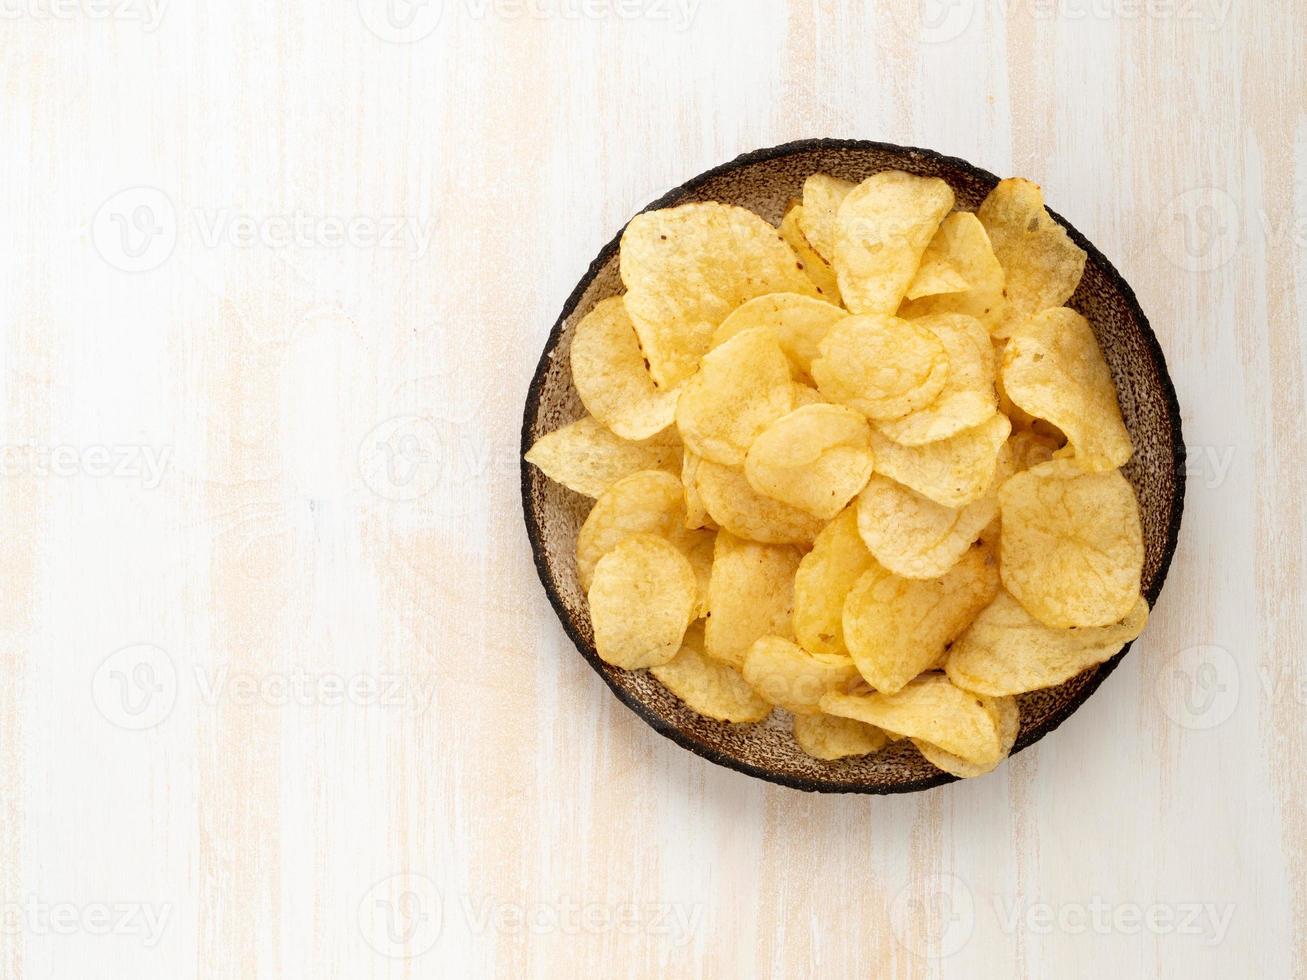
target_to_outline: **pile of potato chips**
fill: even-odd
[[[621,241],[620,271],[627,293],[599,303],[576,327],[570,352],[573,381],[589,415],[540,439],[525,457],[555,481],[597,500],[577,537],[577,574],[588,595],[596,649],[605,662],[627,670],[646,668],[694,711],[725,723],[758,723],[778,708],[792,716],[794,738],[807,754],[825,760],[865,755],[906,737],[939,769],[965,778],[990,771],[1011,751],[1021,723],[1016,694],[1058,685],[1113,655],[1143,630],[1149,608],[1139,592],[1144,547],[1136,498],[1118,469],[1133,453],[1109,372],[1089,322],[1064,305],[1080,281],[1086,256],[1045,210],[1039,186],[1022,179],[1002,180],[975,213],[954,210],[954,193],[939,179],[886,170],[857,184],[816,173],[776,228],[744,208],[709,202],[644,213],[630,222]]]

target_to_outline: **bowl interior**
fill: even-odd
[[[826,762],[806,756],[789,737],[789,718],[779,710],[760,725],[740,726],[711,721],[690,711],[645,671],[625,672],[603,663],[595,653],[586,599],[577,579],[574,554],[577,533],[593,502],[549,481],[537,469],[523,463],[522,488],[526,523],[541,579],[566,631],[584,657],[621,699],[660,732],[712,761],[773,781],[807,790],[886,793],[919,790],[954,779],[931,766],[906,739],[870,757]],[[1145,545],[1143,588],[1151,606],[1155,603],[1174,549],[1183,501],[1184,457],[1177,403],[1160,348],[1130,288],[1105,258],[1059,215],[1054,215],[1088,254],[1083,280],[1069,304],[1086,316],[1094,328],[1117,387],[1123,416],[1135,444],[1135,455],[1123,471],[1139,498]],[[649,207],[662,207],[710,199],[744,206],[778,224],[789,200],[801,196],[803,180],[818,170],[854,181],[888,168],[943,178],[953,187],[958,209],[975,210],[998,178],[963,161],[923,150],[869,142],[824,140],[798,143],[752,153],[689,181]],[[621,293],[616,238],[599,255],[570,298],[547,343],[530,390],[523,425],[523,450],[539,437],[585,414],[570,380],[569,355],[573,326],[600,300]],[[1015,752],[1054,729],[1093,692],[1126,651],[1118,657],[1054,688],[1020,697],[1022,724]]]

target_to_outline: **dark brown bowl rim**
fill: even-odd
[[[530,464],[521,459],[521,492],[526,528],[538,576],[567,636],[616,697],[661,735],[713,763],[776,784],[808,792],[886,795],[919,791],[958,781],[947,772],[903,783],[857,785],[785,775],[736,759],[680,731],[607,677],[602,660],[573,625],[547,565],[540,535],[540,519],[530,492]],[[1151,609],[1155,607],[1176,549],[1184,504],[1186,451],[1182,435],[1179,403],[1161,346],[1130,285],[1104,255],[1069,222],[1050,208],[1049,212],[1103,270],[1110,285],[1119,292],[1141,329],[1144,341],[1156,365],[1171,428],[1174,471],[1173,507],[1161,563],[1150,588],[1144,592]],[[928,149],[860,139],[819,138],[794,141],[748,152],[685,181],[645,207],[642,212],[667,206],[716,176],[752,164],[801,153],[823,150],[867,150],[918,156],[996,184],[998,176],[961,159]],[[625,225],[601,251],[567,299],[547,339],[528,390],[521,434],[521,454],[528,452],[551,352],[557,347],[567,321],[590,284],[619,248]],[[1056,729],[1092,695],[1132,647],[1128,642],[1118,654],[1104,663],[1078,693],[1031,731],[1022,733],[1010,754],[1014,755]]]

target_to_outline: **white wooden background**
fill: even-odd
[[[879,5],[823,0],[401,0],[268,3],[240,0],[0,0],[0,529],[0,975],[17,978],[552,976],[1307,976],[1307,732],[1304,381],[1307,368],[1307,7],[1302,0],[936,0]],[[988,778],[904,798],[809,797],[712,766],[657,736],[613,698],[569,645],[535,579],[519,509],[517,440],[525,388],[556,311],[595,253],[631,214],[675,183],[751,148],[827,134],[932,146],[1000,173],[1027,176],[1122,268],[1154,322],[1179,392],[1192,459],[1182,539],[1162,601],[1136,650],[1071,722]]]

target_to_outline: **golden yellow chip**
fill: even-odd
[[[872,428],[871,445],[877,471],[905,485],[936,502],[948,507],[963,507],[985,495],[993,479],[1000,450],[1011,431],[1009,420],[997,411],[988,420],[940,441],[912,447],[897,443]]]
[[[983,226],[975,214],[968,212],[953,212],[945,218],[927,250],[927,256],[936,249],[969,285],[965,290],[907,299],[901,306],[897,315],[909,319],[932,314],[954,313],[965,314],[976,318],[992,331],[1002,319],[1005,307],[1004,293],[1005,275]]]
[[[854,314],[895,314],[917,271],[923,254],[955,200],[949,184],[939,178],[921,177],[894,170],[874,174],[849,192],[840,205],[833,263],[843,303]]]
[[[872,476],[857,502],[857,524],[860,535],[869,552],[886,569],[904,578],[929,579],[942,576],[960,560],[998,513],[997,498],[990,493],[961,508],[945,507],[886,477],[877,474]]]
[[[1059,441],[1051,436],[1030,430],[1013,431],[1006,445],[1010,448],[1012,473],[1025,471],[1050,460],[1061,446]]]
[[[855,187],[854,183],[824,174],[813,174],[806,179],[803,190],[802,213],[799,219],[801,231],[808,242],[829,264],[833,262],[838,234],[838,211],[844,200]]]
[[[816,289],[800,267],[797,257],[773,226],[745,208],[706,201],[647,213],[632,218],[621,239],[620,274],[627,289],[625,303],[655,383],[668,391],[693,374],[709,345],[713,331],[732,310],[753,297],[774,292],[793,292],[816,296]]]
[[[674,542],[686,556],[694,572],[699,590],[695,606],[694,619],[700,619],[709,613],[709,593],[712,567],[715,553],[716,532],[708,530],[689,533],[688,538]]]
[[[716,529],[716,525],[708,514],[699,492],[697,476],[701,458],[686,448],[683,452],[681,475],[684,492],[687,528],[705,528]]]
[[[704,628],[700,622],[690,627],[675,658],[663,665],[651,668],[650,673],[697,714],[719,721],[737,723],[757,723],[768,716],[773,706],[757,695],[737,670],[704,654]]]
[[[1011,697],[980,700],[989,702],[988,706],[997,713],[999,731],[1000,755],[991,763],[981,765],[956,756],[924,740],[913,738],[913,742],[925,758],[939,769],[961,778],[974,778],[993,770],[1002,761],[1008,757],[1019,733],[1020,725],[1020,710],[1016,699]]]
[[[677,394],[673,391],[661,391],[656,388],[647,368],[632,324],[621,296],[600,301],[578,324],[572,340],[570,359],[573,382],[581,401],[593,416],[622,438],[634,440],[647,438],[669,427],[674,419]]]
[[[945,672],[955,684],[980,694],[995,696],[1010,695],[1056,686],[1090,668],[1111,658],[1142,632],[1149,614],[1147,602],[1140,596],[1129,614],[1122,622],[1106,626],[1075,629],[1053,629],[1036,620],[1006,592],[1001,592],[950,649]]]
[[[953,685],[942,673],[929,673],[917,678],[896,693],[847,694],[831,693],[821,699],[821,709],[827,713],[850,718],[914,739],[921,739],[963,760],[983,766],[1001,760],[1003,753],[998,712],[992,700],[982,699]]]
[[[970,282],[949,253],[951,240],[950,234],[946,230],[946,226],[955,215],[951,214],[945,218],[925,249],[915,275],[907,288],[904,300],[912,300],[924,297],[963,291],[970,287]],[[958,217],[967,212],[957,212]]]
[[[801,383],[795,382],[793,386],[795,408],[816,404],[828,404],[816,389]]]
[[[1140,519],[1134,491],[1119,471],[1086,474],[1071,459],[1054,459],[1010,478],[999,491],[1002,527],[1000,552],[1003,584],[1028,612],[1045,625],[1062,628],[1104,626],[1119,622],[1131,612],[1139,595],[1144,552]]]
[[[788,359],[796,378],[810,379],[812,362],[819,352],[819,345],[834,324],[848,316],[847,311],[823,300],[792,293],[779,293],[759,297],[744,304],[727,317],[714,333],[711,345],[715,348],[743,331],[763,326],[771,331]]]
[[[742,538],[765,543],[811,543],[822,528],[822,520],[804,511],[778,500],[758,494],[750,485],[742,469],[723,466],[704,459],[698,468],[697,487],[704,506],[712,519],[718,526]]]
[[[795,578],[793,631],[800,644],[810,652],[822,654],[846,654],[842,621],[845,598],[861,576],[876,564],[858,533],[856,508],[850,506],[820,532],[812,549],[800,562]]]
[[[789,364],[772,331],[764,327],[756,327],[738,333],[704,356],[699,371],[685,383],[675,413],[678,430],[686,447],[705,459],[730,466],[740,466],[751,443],[766,426],[792,410],[794,397]]]
[[[756,492],[786,503],[826,520],[833,518],[863,488],[872,472],[873,460],[869,447],[869,426],[861,414],[846,407],[826,404],[815,404],[797,409],[778,419],[761,432],[748,451],[745,464],[745,477]]]
[[[812,373],[821,394],[831,401],[852,407],[873,419],[892,419],[906,415],[931,403],[944,387],[949,371],[948,355],[938,337],[931,331],[914,323],[891,316],[850,316],[836,323],[819,346],[820,356],[812,363]]]
[[[709,591],[710,608],[705,637],[707,655],[737,668],[742,667],[747,650],[759,637],[767,635],[790,636],[793,607],[793,584],[801,553],[792,546],[767,545],[738,538],[725,531],[718,534]]]
[[[647,439],[635,442],[623,440],[591,416],[586,417],[542,436],[525,455],[525,460],[536,466],[549,478],[584,496],[596,498],[617,481],[638,471],[655,469],[675,472],[680,463],[682,452],[679,438],[673,428]]]
[[[664,537],[688,554],[706,537],[711,538],[711,532],[687,529],[684,497],[681,482],[673,475],[664,471],[641,471],[616,482],[598,498],[578,533],[576,552],[578,578],[583,588],[589,590],[595,565],[601,557],[632,534],[647,533]]]
[[[628,537],[597,561],[588,596],[596,650],[603,661],[626,670],[657,666],[673,659],[679,650],[694,609],[698,589],[693,571],[683,552],[661,537],[638,533]]]
[[[938,314],[920,317],[912,322],[932,331],[944,347],[948,361],[947,377],[939,394],[928,404],[900,418],[880,421],[877,426],[883,434],[903,445],[914,446],[941,440],[981,423],[991,417],[997,409],[995,385],[995,357],[988,331],[978,319],[961,314]]]
[[[1084,470],[1094,472],[1114,469],[1126,463],[1134,450],[1119,407],[1115,386],[1090,324],[1078,312],[1062,307],[1041,311],[1012,332],[1001,361],[1004,388],[1009,398],[1030,415],[1049,421],[1065,434],[1076,462]]]
[[[784,217],[779,228],[781,236],[796,254],[804,272],[816,288],[819,295],[834,304],[840,304],[841,301],[834,269],[826,259],[812,247],[802,232],[801,224],[803,211],[802,205],[790,208]]]
[[[752,644],[745,655],[742,672],[745,679],[761,697],[770,703],[797,714],[814,713],[822,696],[830,691],[841,690],[859,679],[858,671],[848,656],[810,653],[784,637],[767,635],[759,638]]]
[[[940,662],[948,643],[961,633],[998,592],[999,575],[989,552],[981,546],[969,550],[944,576],[933,579],[909,579],[898,576],[877,565],[863,574],[846,597],[843,613],[844,641],[860,673],[874,689],[889,694],[901,690],[911,679]],[[892,729],[906,735],[914,734],[900,729]]]
[[[793,736],[800,747],[808,756],[829,761],[852,756],[862,756],[879,751],[887,742],[886,734],[878,728],[854,720],[821,713],[803,715],[795,715],[793,723]]]
[[[995,254],[1004,269],[1007,301],[1002,320],[994,330],[996,336],[1005,336],[1032,315],[1050,307],[1060,307],[1073,295],[1083,273],[1087,254],[1071,241],[1066,231],[1051,218],[1044,206],[1042,192],[1037,184],[1020,178],[1002,180],[979,207],[977,215],[987,231]]]

